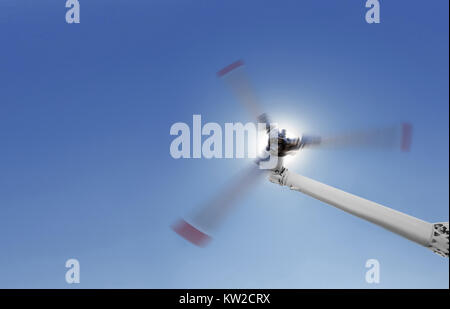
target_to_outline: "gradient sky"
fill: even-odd
[[[64,0],[1,0],[0,9],[0,288],[449,288],[449,260],[400,237],[300,193],[264,181],[242,201],[206,248],[200,249],[179,238],[169,227],[175,220],[201,204],[249,162],[243,159],[173,159],[169,153],[171,124],[178,122],[191,123],[193,114],[202,114],[203,120],[221,123],[252,120],[215,75],[217,70],[238,59],[243,58],[265,110],[286,127],[309,132],[338,132],[356,128],[383,126],[409,121],[415,126],[411,152],[354,150],[313,150],[300,153],[288,168],[307,176],[431,222],[449,221],[449,62],[448,1],[381,1],[381,24],[365,23],[365,1],[304,0],[261,1],[81,0],[81,24],[66,24]],[[81,263],[81,284],[69,286],[65,281],[65,260],[76,257]],[[380,261],[380,285],[365,283],[366,260],[374,258]]]

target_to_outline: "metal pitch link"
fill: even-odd
[[[281,170],[274,170],[269,174],[268,178],[270,182],[281,185],[282,187],[285,183],[285,177],[287,170],[286,168],[282,167]]]

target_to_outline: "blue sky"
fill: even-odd
[[[81,0],[81,24],[65,24],[65,1],[2,0],[0,6],[0,246],[0,288],[449,288],[449,262],[428,250],[384,230],[299,193],[264,182],[251,192],[217,233],[210,247],[199,249],[179,238],[169,227],[175,219],[193,209],[213,194],[246,164],[246,160],[173,159],[170,155],[170,126],[177,121],[191,123],[193,114],[201,114],[204,121],[223,123],[252,120],[215,75],[216,70],[242,57],[266,112],[287,126],[310,132],[338,132],[356,128],[383,126],[409,121],[415,126],[411,152],[354,150],[318,150],[301,152],[288,168],[315,179],[431,222],[449,221],[449,124],[448,1],[381,1],[381,24],[366,24],[364,1],[169,1]],[[68,286],[65,281],[65,260],[76,257],[81,263],[81,284]],[[374,258],[380,261],[380,285],[370,285],[365,282],[365,261]]]

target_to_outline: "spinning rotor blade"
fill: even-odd
[[[260,116],[263,115],[263,111],[253,90],[251,86],[250,80],[247,75],[244,69],[244,63],[241,59],[229,65],[217,72],[217,77],[223,78],[224,82],[228,85],[233,93],[237,98],[242,105],[253,115],[253,119],[258,119],[259,121],[267,119],[260,119]]]
[[[198,246],[205,246],[211,238],[209,233],[216,229],[234,207],[239,198],[242,198],[257,181],[265,174],[256,164],[243,171],[234,179],[220,192],[194,214],[190,223],[183,219],[181,219],[172,226],[172,229],[178,234],[190,242]]]
[[[408,123],[404,123],[400,125],[385,128],[354,132],[346,134],[324,137],[304,135],[301,140],[302,148],[334,148],[349,147],[394,149],[399,148],[403,151],[409,151],[412,137],[412,126]]]
[[[228,213],[232,210],[238,199],[243,197],[258,180],[263,178],[264,170],[260,169],[258,165],[253,165],[245,170],[218,194],[194,214],[190,223],[183,219],[178,220],[172,227],[175,232],[192,243],[198,246],[205,246],[211,238],[209,233],[218,227]],[[243,67],[244,63],[241,59],[218,71],[216,75],[224,80],[238,100],[252,115],[254,120],[266,124],[266,131],[270,130],[269,118],[264,114],[252,89],[249,80]]]

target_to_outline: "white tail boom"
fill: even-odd
[[[430,249],[434,252],[445,257],[449,257],[449,222],[434,223],[430,223],[379,204],[346,192],[311,179],[291,172],[284,168],[281,172],[277,171],[272,172],[269,177],[269,181],[288,187],[293,190],[299,191],[351,214],[373,223]]]

